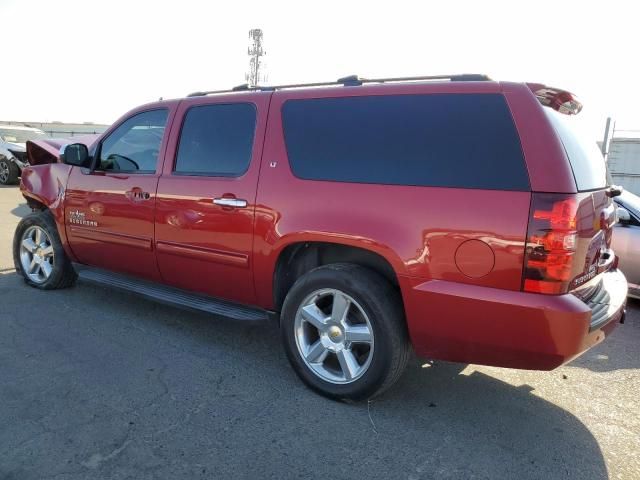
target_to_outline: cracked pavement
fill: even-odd
[[[570,364],[552,372],[534,372],[413,360],[394,389],[369,404],[347,405],[327,400],[306,389],[290,369],[280,346],[278,332],[273,324],[250,326],[168,307],[108,289],[84,284],[62,291],[43,292],[27,287],[12,270],[11,239],[19,218],[28,212],[16,187],[0,188],[0,480],[63,479],[291,478],[478,479],[517,478],[640,479],[640,412],[640,302],[630,302],[627,324],[620,326],[609,339]]]

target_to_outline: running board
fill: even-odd
[[[234,303],[203,295],[196,294],[180,289],[140,279],[79,264],[73,264],[80,280],[95,284],[104,285],[120,290],[133,293],[165,304],[191,310],[200,311],[241,321],[247,321],[251,322],[269,320],[270,312],[255,307],[251,307]]]

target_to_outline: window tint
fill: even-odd
[[[102,142],[98,167],[99,170],[112,171],[123,171],[137,173],[155,173],[160,148],[163,136],[168,113],[167,109],[160,109],[140,113],[128,119],[118,127]]]
[[[283,107],[283,122],[287,149],[292,170],[296,176],[306,179],[385,184],[515,190],[529,190],[529,180],[518,136],[504,97],[498,94],[432,94],[335,98],[287,101]]]
[[[571,165],[578,190],[583,191],[604,188],[609,184],[607,167],[603,156],[595,140],[590,140],[581,129],[577,118],[559,113],[546,106],[544,109],[564,147]]]
[[[246,172],[250,163],[256,122],[256,110],[253,104],[243,103],[236,104],[221,104],[197,106],[188,110],[182,128],[175,168],[175,173],[217,176],[239,176]]]

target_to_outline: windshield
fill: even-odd
[[[3,141],[13,143],[25,143],[29,140],[36,140],[46,138],[46,134],[39,130],[6,129],[0,129],[0,137]]]
[[[544,109],[563,145],[569,159],[572,168],[578,191],[585,191],[605,188],[610,182],[606,164],[601,152],[597,145],[596,141],[585,135],[580,126],[580,121],[574,116],[570,116],[559,113],[546,106]]]
[[[640,217],[640,197],[637,196],[627,191],[623,191],[623,193],[616,199],[617,203],[622,204],[626,209],[631,211],[634,215]]]

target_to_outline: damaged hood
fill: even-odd
[[[100,135],[87,135],[68,138],[49,138],[41,140],[27,141],[26,148],[28,159],[30,165],[37,165],[51,163],[56,163],[60,161],[60,149],[67,145],[74,143],[80,143],[84,144],[90,149],[97,140]]]

